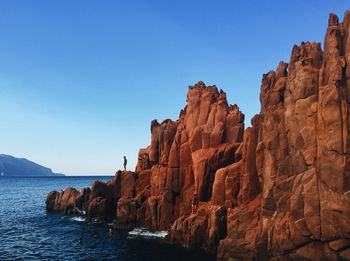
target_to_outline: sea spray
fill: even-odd
[[[166,231],[152,231],[148,230],[145,228],[136,228],[134,229],[127,234],[129,234],[129,238],[141,237],[148,238],[165,238],[165,236],[169,233]]]

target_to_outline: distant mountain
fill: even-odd
[[[0,154],[0,175],[7,176],[46,176],[44,177],[53,176],[64,176],[64,174],[54,173],[53,173],[51,169],[40,165],[28,160],[24,158],[18,158],[8,155]]]

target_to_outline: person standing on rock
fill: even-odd
[[[192,212],[193,214],[196,213],[198,206],[198,200],[196,192],[193,197],[192,204]]]
[[[124,156],[124,170],[126,173],[127,160],[126,156]]]

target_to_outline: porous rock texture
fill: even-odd
[[[201,82],[189,88],[186,107],[182,110],[177,121],[166,120],[159,124],[156,120],[151,123],[151,145],[139,151],[139,160],[135,172],[121,172],[115,180],[104,188],[100,185],[80,192],[70,188],[61,193],[50,192],[46,201],[48,210],[66,211],[66,207],[73,203],[81,208],[88,208],[88,214],[93,216],[114,215],[117,227],[145,226],[158,230],[169,230],[167,240],[189,247],[199,247],[217,254],[217,260],[350,260],[350,53],[350,12],[346,11],[342,24],[334,14],[330,14],[323,51],[319,43],[304,42],[293,48],[289,64],[281,62],[275,71],[271,71],[263,76],[260,96],[261,112],[251,120],[251,127],[244,130],[244,116],[236,105],[228,105],[225,93],[214,86],[206,86]],[[198,196],[200,206],[192,213],[191,204],[195,192]],[[81,199],[88,194],[88,203]],[[89,206],[96,203],[96,209]]]

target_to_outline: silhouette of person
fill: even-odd
[[[199,204],[196,192],[193,197],[192,204],[192,212],[193,214],[196,213],[198,206],[198,202]]]
[[[124,156],[124,170],[126,173],[127,160],[126,156]]]

